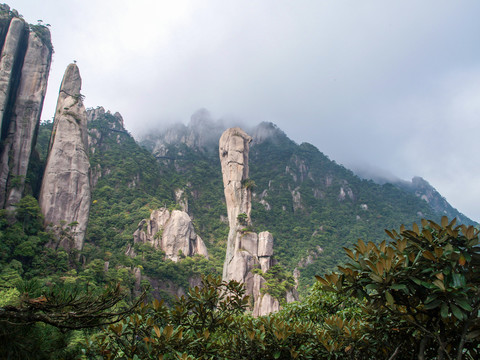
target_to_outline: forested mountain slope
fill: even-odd
[[[275,255],[279,262],[290,271],[299,270],[302,284],[311,283],[315,273],[322,273],[344,261],[342,247],[349,246],[359,238],[377,243],[385,238],[383,229],[393,228],[400,223],[409,224],[422,218],[439,219],[443,214],[414,193],[388,183],[382,185],[362,179],[347,169],[331,160],[310,144],[297,144],[273,124],[263,123],[246,131],[253,137],[250,153],[250,177],[255,183],[253,198],[252,220],[256,231],[268,230],[273,233],[275,241]],[[196,113],[188,126],[179,124],[142,138],[140,143],[156,157],[163,179],[170,179],[171,192],[176,188],[182,189],[188,202],[189,214],[194,218],[200,234],[207,242],[208,249],[221,258],[227,232],[226,215],[218,154],[218,139],[225,126],[211,119],[207,111],[203,110]],[[462,219],[467,223],[473,222],[462,215]]]
[[[218,150],[218,139],[225,126],[210,119],[207,112],[201,111],[195,114],[189,126],[179,125],[143,138],[138,144],[124,128],[118,117],[104,111],[89,120],[89,137],[93,190],[93,200],[84,252],[87,259],[103,258],[108,260],[110,265],[140,265],[151,277],[164,278],[186,285],[192,274],[204,271],[220,274],[224,258],[228,225]],[[313,283],[314,275],[333,269],[345,260],[341,247],[349,247],[359,238],[377,243],[386,238],[382,229],[391,229],[402,223],[409,224],[422,218],[437,220],[443,215],[415,193],[389,183],[379,184],[359,177],[349,170],[331,160],[312,145],[305,143],[298,145],[272,123],[262,123],[248,131],[253,137],[250,153],[250,177],[256,185],[253,192],[252,219],[255,232],[269,230],[274,236],[274,251],[276,260],[290,272],[300,276],[300,292]],[[197,232],[204,240],[211,256],[209,260],[197,259],[193,270],[181,262],[175,263],[165,260],[150,249],[142,249],[149,255],[134,259],[125,256],[125,249],[133,244],[133,233],[141,220],[149,217],[151,211],[160,207],[179,208],[182,203],[193,220]],[[50,125],[44,124],[41,129],[37,149],[43,154],[45,143],[42,131],[47,131]],[[462,217],[467,224],[471,221]]]

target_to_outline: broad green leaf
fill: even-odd
[[[364,287],[368,290],[376,290],[378,287],[379,286],[375,283],[370,283],[368,284]]]
[[[386,290],[385,295],[386,299],[388,304],[392,306],[394,305],[394,299],[392,295],[387,291]]]
[[[422,285],[422,281],[420,279],[412,277],[411,280],[418,285]]]
[[[465,317],[464,313],[454,304],[450,304],[450,308],[455,317],[459,320],[463,320]]]
[[[427,304],[425,304],[425,308],[426,310],[430,310],[436,308],[442,304],[442,301],[438,299],[432,301]]]
[[[396,290],[408,290],[408,287],[404,284],[394,284],[390,286],[391,289]]]
[[[441,309],[440,313],[442,318],[447,318],[448,316],[448,305],[446,303],[442,303],[441,308]]]
[[[473,311],[473,309],[466,299],[455,299],[455,303],[463,309],[467,311]]]
[[[464,275],[462,274],[457,273],[453,273],[452,275],[453,285],[454,288],[458,288],[463,287],[466,285],[466,281]]]

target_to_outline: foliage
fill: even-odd
[[[348,301],[347,307],[341,300],[346,300],[325,292],[319,287],[313,290],[310,301],[304,304],[298,303],[289,304],[278,313],[254,319],[250,314],[243,312],[248,301],[243,295],[244,291],[239,283],[232,282],[226,283],[211,277],[203,278],[202,288],[191,289],[187,295],[179,299],[169,308],[161,302],[155,301],[150,305],[143,305],[137,313],[118,324],[109,326],[100,334],[87,341],[85,352],[92,358],[99,356],[109,359],[141,358],[146,359],[331,359],[369,358],[367,357],[352,357],[353,351],[341,349],[334,352],[330,351],[325,340],[334,338],[336,342],[342,341],[342,345],[353,343],[351,328],[352,324],[361,324],[358,302],[353,299]],[[340,328],[336,323],[341,321],[346,324]]]
[[[97,352],[109,359],[129,359],[133,358],[152,359],[179,359],[191,356],[195,358],[213,358],[220,354],[222,350],[213,339],[221,339],[235,330],[231,325],[232,321],[244,311],[248,302],[248,298],[244,296],[244,290],[241,284],[234,281],[224,282],[219,278],[209,277],[202,277],[202,283],[200,287],[191,288],[188,293],[180,298],[169,308],[162,302],[156,300],[150,305],[142,305],[139,311],[115,325],[111,325],[87,344],[89,346],[88,351],[91,355]]]
[[[12,305],[6,305],[0,309],[0,322],[5,322],[11,325],[21,325],[41,322],[62,329],[80,329],[96,327],[100,325],[118,322],[134,309],[143,299],[144,295],[138,298],[132,307],[123,309],[111,310],[125,298],[119,285],[107,287],[104,291],[99,293],[80,286],[56,286],[39,291],[39,281],[32,280],[18,284],[21,290],[18,300],[18,304]]]
[[[246,213],[240,213],[237,217],[237,221],[242,225],[248,225],[248,217]]]
[[[255,181],[249,178],[242,180],[242,186],[247,189],[253,190],[256,186]]]
[[[76,333],[70,330],[77,329],[86,329],[117,322],[127,316],[143,300],[145,293],[136,300],[130,307],[123,302],[125,295],[118,285],[105,288],[100,291],[83,286],[73,285],[51,285],[46,288],[37,280],[19,281],[16,288],[9,288],[10,299],[2,304],[0,311],[0,358],[48,359],[53,358],[76,358],[80,350],[75,339]]]
[[[393,230],[386,233],[394,240],[389,244],[384,241],[378,246],[371,242],[366,244],[360,239],[354,250],[344,249],[352,261],[343,267],[339,267],[340,272],[318,277],[319,281],[337,292],[366,299],[367,303],[365,310],[375,334],[381,328],[383,335],[380,339],[371,335],[369,340],[386,353],[395,354],[401,359],[410,357],[448,359],[477,358],[479,354],[480,330],[480,260],[479,231],[472,226],[459,225],[455,227],[455,220],[449,223],[447,218],[443,217],[440,225],[432,221],[423,220],[421,229],[414,223],[411,231],[402,226],[399,233]]]
[[[293,276],[287,272],[285,268],[278,264],[273,266],[264,274],[260,269],[254,269],[253,272],[257,273],[263,277],[266,281],[264,286],[261,290],[262,293],[267,293],[269,294],[280,302],[280,304],[285,305],[286,299],[286,293],[291,290],[295,287],[295,282]]]
[[[425,202],[391,184],[379,185],[359,178],[308,144],[297,145],[277,129],[272,135],[252,144],[250,156],[250,177],[242,185],[253,190],[252,221],[241,231],[270,230],[275,237],[275,258],[280,262],[264,275],[269,293],[280,299],[295,285],[291,273],[296,267],[301,271],[300,286],[303,303],[285,304],[280,312],[256,319],[244,312],[243,292],[237,283],[226,301],[228,283],[206,277],[200,287],[191,289],[179,300],[172,295],[186,288],[203,274],[221,275],[228,231],[228,224],[217,148],[190,147],[183,143],[167,144],[158,158],[139,146],[109,112],[89,123],[91,169],[94,188],[86,243],[82,252],[72,253],[44,246],[52,243],[52,236],[43,227],[38,205],[32,197],[23,199],[13,220],[0,211],[0,285],[8,306],[18,306],[19,281],[36,278],[44,286],[88,286],[96,292],[112,281],[131,291],[126,299],[137,291],[133,272],[141,268],[142,282],[156,284],[151,296],[164,300],[142,306],[119,323],[106,326],[100,334],[95,334],[83,345],[86,358],[144,358],[313,359],[409,359],[421,354],[426,358],[456,358],[461,353],[466,356],[476,356],[478,299],[478,245],[467,245],[479,237],[476,229],[428,222],[421,230],[391,232],[393,243],[381,242],[381,229],[416,220],[421,216],[438,217]],[[177,209],[181,207],[174,199],[179,189],[197,231],[208,247],[209,259],[198,256],[184,258],[176,263],[166,259],[163,252],[144,244],[133,244],[132,235],[141,220],[149,217],[152,210],[162,207]],[[27,175],[33,194],[48,146],[48,123],[40,125],[37,164]],[[350,257],[350,263],[339,268],[341,272],[323,277],[333,292],[316,285],[307,293],[315,274],[331,270]],[[52,342],[44,341],[45,349],[64,343],[76,348],[83,334],[68,332],[66,337],[52,335]],[[36,324],[30,337],[53,334],[50,326]],[[359,237],[366,239],[344,255],[337,249],[349,246]],[[133,246],[136,257],[125,256],[126,246]],[[19,336],[30,336],[27,328],[19,325]],[[406,242],[402,252],[395,246]],[[34,341],[29,346],[34,349],[40,341]]]
[[[418,220],[420,214],[435,219],[435,215],[426,203],[414,195],[389,184],[379,185],[359,178],[350,171],[332,161],[310,144],[297,145],[283,133],[269,124],[261,124],[272,134],[252,144],[250,151],[250,177],[242,184],[256,192],[252,194],[252,224],[244,225],[243,232],[269,230],[275,237],[275,258],[291,273],[296,267],[300,273],[299,293],[306,295],[308,286],[313,283],[314,275],[333,269],[347,259],[338,249],[343,246],[350,247],[358,237],[374,242],[382,237],[381,229]],[[183,192],[182,200],[188,204],[188,213],[193,220],[196,231],[206,243],[214,274],[221,274],[228,232],[228,225],[217,146],[188,146],[182,142],[166,144],[156,158],[151,152],[140,147],[113,115],[107,113],[88,123],[90,138],[90,158],[94,188],[86,242],[91,245],[87,261],[104,257],[105,252],[113,253],[109,260],[112,266],[131,266],[131,261],[124,256],[126,246],[132,243],[132,235],[141,220],[149,217],[151,211],[159,207],[178,208],[174,194],[178,189]],[[39,153],[45,154],[46,139],[37,145]],[[40,125],[40,135],[44,134],[49,123]],[[175,272],[169,271],[169,279],[175,278]],[[343,200],[338,195],[343,191],[347,194]],[[185,278],[184,274],[177,273],[178,280]],[[298,194],[297,203],[292,194]]]

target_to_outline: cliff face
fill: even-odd
[[[96,121],[105,117],[105,114],[110,114],[111,116],[111,111],[105,111],[104,107],[100,106],[96,107],[98,108],[91,108],[86,110],[87,116],[87,120],[89,123],[95,121]],[[125,131],[124,125],[124,121],[122,116],[119,112],[115,112],[112,116],[116,119],[116,123],[110,123],[111,130],[112,129],[117,130],[121,130]]]
[[[253,300],[253,316],[259,316],[280,310],[280,302],[267,293],[263,295],[261,290],[265,285],[266,281],[262,276],[252,271],[259,268],[264,273],[268,271],[273,264],[273,235],[266,231],[258,234],[250,231],[251,221],[251,200],[252,182],[249,178],[249,168],[248,164],[249,146],[252,138],[239,128],[232,128],[225,131],[222,135],[219,142],[219,152],[223,177],[224,191],[230,228],[228,237],[226,255],[223,271],[223,280],[234,280],[244,283],[247,295],[251,296]]]
[[[216,153],[216,146],[218,143],[218,139],[225,129],[222,120],[213,120],[208,110],[202,109],[196,112],[192,115],[188,126],[178,123],[160,132],[154,130],[149,133],[144,135],[141,140],[141,144],[152,152],[156,156],[166,156],[168,147],[173,144],[184,144],[189,148],[205,152],[212,152]]]
[[[180,253],[186,256],[193,256],[197,254],[204,256],[208,258],[208,253],[205,245],[202,239],[196,234],[191,220],[187,213],[183,211],[175,210],[171,212],[165,208],[161,208],[151,213],[150,219],[145,219],[140,222],[137,229],[134,234],[134,243],[148,243],[157,249],[159,248],[165,252],[166,257],[176,262],[181,259]],[[132,250],[128,252],[133,255]]]
[[[3,43],[0,64],[0,112],[1,136],[3,143],[1,150],[0,177],[0,208],[12,208],[21,198],[25,184],[25,179],[32,150],[35,145],[37,131],[46,90],[51,61],[52,51],[49,29],[40,25],[33,28],[36,30],[29,30],[29,26],[22,19],[14,18],[9,22],[2,21],[2,25],[8,25],[8,31],[1,31],[0,33],[6,33]]]
[[[70,64],[67,68],[60,88],[49,151],[40,193],[39,202],[46,224],[60,225],[64,222],[68,223],[77,222],[74,235],[74,244],[69,244],[64,242],[59,245],[69,250],[70,248],[82,249],[90,208],[91,192],[89,175],[90,167],[87,152],[88,147],[87,118],[80,91],[81,87],[81,79],[78,67],[74,64]]]

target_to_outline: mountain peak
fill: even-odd
[[[79,69],[77,65],[71,62],[68,66],[64,74],[60,89],[60,92],[64,92],[71,96],[76,96],[80,94],[82,82],[80,75]]]

